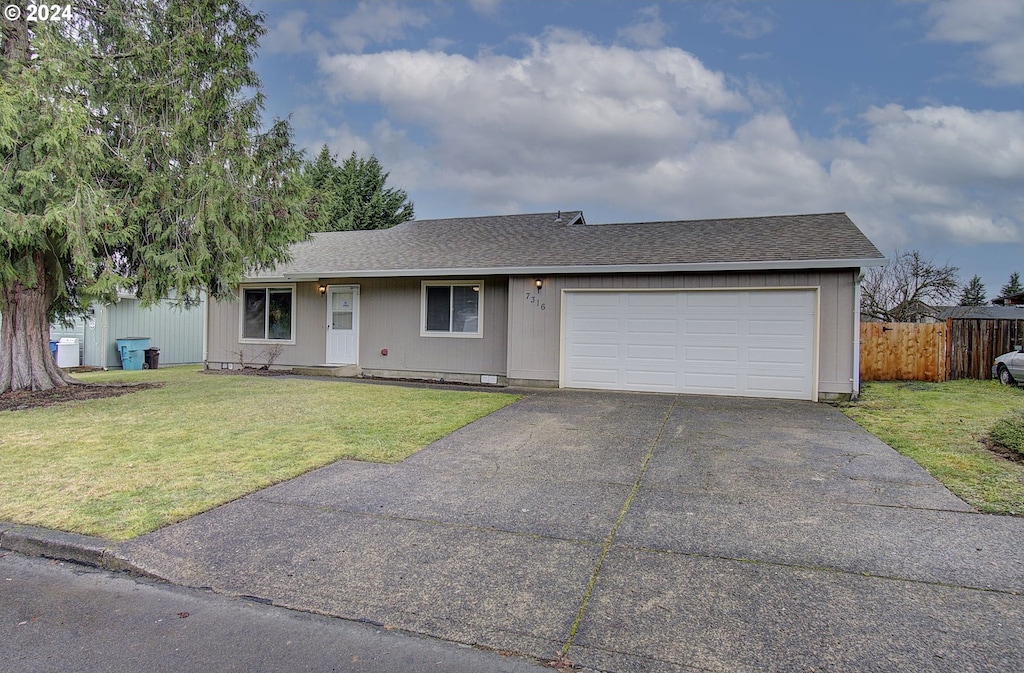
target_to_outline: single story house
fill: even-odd
[[[859,385],[859,282],[865,267],[884,264],[884,257],[844,213],[730,219],[588,225],[581,212],[550,213],[411,221],[386,230],[322,233],[294,246],[292,261],[250,277],[238,287],[237,301],[208,301],[208,368],[225,368],[270,359],[278,367],[353,365],[366,375],[498,384],[731,395],[816,400],[856,396]]]

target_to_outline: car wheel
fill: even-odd
[[[1005,366],[1000,365],[998,369],[998,377],[1001,384],[1006,385],[1013,385],[1016,383],[1013,377]]]

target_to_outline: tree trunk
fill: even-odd
[[[16,281],[0,287],[0,311],[2,315],[0,326],[0,393],[21,390],[47,390],[77,382],[59,368],[49,350],[49,310],[53,295],[49,280],[45,275],[44,253],[36,251],[32,256],[37,280],[32,286]]]
[[[76,382],[58,368],[49,350],[49,311],[54,295],[50,280],[46,274],[44,252],[34,251],[30,258],[35,274],[35,280],[31,283],[21,280],[12,280],[0,287],[0,393],[21,390],[46,390]],[[2,23],[3,42],[0,56],[10,62],[27,63],[30,59],[28,23],[24,10],[16,21],[11,21],[5,11]]]

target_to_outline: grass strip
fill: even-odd
[[[158,382],[164,385],[118,397],[71,402],[45,408],[0,413],[0,520],[122,540],[128,539],[341,459],[388,463],[401,461],[441,437],[518,399],[514,395],[273,377],[203,374],[194,366],[135,372],[106,372],[79,376],[89,382]]]
[[[873,382],[865,385],[859,401],[843,408],[844,413],[899,452],[913,459],[965,502],[983,512],[1022,516],[1024,512],[1024,463],[1012,461],[988,449],[989,434],[999,421],[1024,409],[1024,389],[1002,386],[996,381],[958,380],[939,383],[907,382]]]

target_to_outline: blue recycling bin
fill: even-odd
[[[121,361],[123,370],[142,370],[145,360],[145,350],[150,347],[151,338],[147,337],[124,337],[116,340],[117,347]]]
[[[51,355],[55,361],[57,358],[57,352],[58,340],[50,340],[49,343]]]

